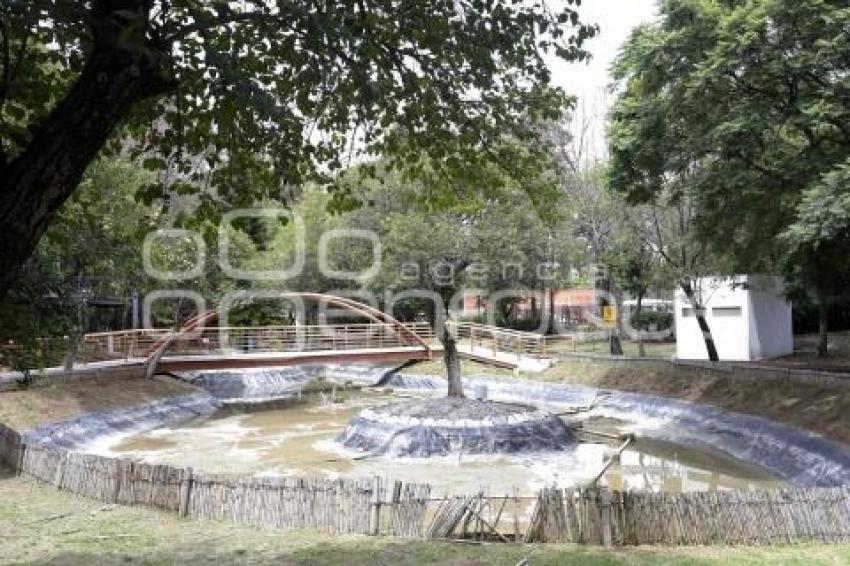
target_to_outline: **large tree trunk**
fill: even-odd
[[[818,309],[818,329],[817,352],[817,356],[821,358],[828,356],[828,325],[829,299],[828,294],[823,288],[818,287],[817,291]]]
[[[683,281],[680,285],[688,300],[692,308],[705,343],[709,360],[714,362],[719,361],[719,357],[716,348],[711,331],[707,322],[703,311],[696,300],[694,291],[689,281]]]
[[[642,313],[642,305],[643,293],[638,293],[636,300],[636,308],[635,315],[637,319],[637,331],[638,353],[640,357],[645,357],[645,349],[643,339],[643,334],[641,317]]]
[[[77,360],[80,344],[83,340],[84,334],[75,328],[69,335],[67,341],[67,351],[62,368],[66,371],[72,371]]]
[[[609,334],[609,349],[610,355],[622,356],[624,353],[619,335],[616,328],[612,328]]]
[[[464,397],[459,359],[455,337],[448,327],[448,320],[443,324],[443,330],[440,334],[440,339],[443,347],[444,357],[444,362],[447,370],[448,390],[448,396],[460,398]]]
[[[25,150],[5,167],[0,182],[0,293],[9,288],[18,275],[20,269],[32,253],[49,222],[60,207],[75,191],[87,167],[101,149],[118,123],[127,116],[132,106],[138,101],[167,92],[176,86],[168,66],[170,59],[156,46],[146,43],[144,35],[147,22],[147,3],[141,0],[108,1],[102,0],[94,3],[90,16],[94,44],[80,75],[68,93],[42,123]],[[126,17],[128,11],[137,12],[139,19]]]
[[[513,316],[515,307],[515,303],[512,297],[509,299],[503,299],[499,301],[499,310],[502,317],[502,323],[507,324],[513,320]]]
[[[556,330],[555,321],[555,308],[554,303],[555,295],[555,291],[554,287],[549,289],[548,312],[548,318],[546,330],[546,334],[550,335],[555,334]]]
[[[620,338],[620,331],[622,320],[622,314],[621,310],[622,302],[622,293],[615,287],[612,292],[613,283],[611,279],[606,279],[606,289],[615,296],[615,303],[609,306],[613,307],[615,314],[615,318],[614,325],[609,334],[609,350],[610,354],[620,356],[624,355],[622,344]]]

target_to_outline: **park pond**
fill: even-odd
[[[636,431],[637,437],[603,473],[603,483],[616,490],[642,489],[681,492],[727,489],[754,489],[787,485],[765,470],[710,449],[689,444],[650,439],[639,432],[648,423],[590,415],[565,416],[579,442],[565,450],[504,455],[466,455],[462,453],[425,458],[370,455],[344,449],[337,439],[351,419],[363,409],[439,394],[435,393],[402,393],[377,388],[339,392],[312,393],[270,403],[223,407],[211,415],[148,430],[104,436],[84,447],[84,451],[116,457],[128,457],[146,462],[186,466],[207,472],[233,474],[341,477],[379,476],[407,482],[430,483],[438,494],[467,493],[485,488],[492,494],[531,493],[544,486],[568,487],[585,485],[597,476],[622,443],[621,436]]]

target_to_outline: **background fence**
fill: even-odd
[[[244,524],[281,528],[312,528],[329,533],[351,533],[413,537],[539,542],[565,542],[604,545],[662,544],[671,545],[740,544],[784,544],[810,541],[827,542],[850,542],[850,486],[831,488],[794,488],[766,491],[725,491],[684,493],[617,492],[604,489],[543,489],[535,496],[473,494],[449,497],[432,497],[432,487],[421,484],[386,483],[379,478],[363,480],[347,479],[234,477],[193,473],[193,469],[151,464],[58,450],[24,442],[17,432],[0,424],[0,464],[63,490],[111,503],[151,506],[189,517],[226,520]]]

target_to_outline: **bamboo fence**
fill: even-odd
[[[0,424],[0,465],[73,493],[111,503],[149,506],[173,512],[185,517],[226,520],[244,524],[286,529],[311,528],[333,534],[350,533],[424,538],[540,542],[563,542],[612,546],[650,544],[672,545],[833,543],[850,542],[850,486],[830,488],[793,488],[764,491],[721,491],[684,493],[620,492],[603,489],[541,489],[533,498],[514,495],[490,496],[485,489],[469,495],[433,498],[431,485],[396,483],[389,486],[379,478],[363,480],[274,477],[238,477],[192,473],[193,469],[151,464],[53,449],[24,442],[17,432]]]
[[[334,534],[347,533],[369,534],[374,485],[373,480],[333,480],[314,478],[251,478],[229,479],[212,475],[192,477],[192,488],[187,510],[188,517],[226,520],[238,523],[279,528],[310,528]]]

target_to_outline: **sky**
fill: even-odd
[[[603,157],[605,152],[604,129],[604,116],[610,102],[610,96],[606,96],[606,89],[610,82],[609,69],[619,50],[631,31],[639,24],[653,20],[656,15],[656,0],[583,0],[582,5],[578,8],[581,20],[587,23],[597,23],[601,29],[599,35],[587,43],[586,47],[592,54],[591,61],[584,63],[568,63],[554,57],[549,61],[554,83],[579,98],[576,109],[577,123],[590,122],[590,157]],[[579,125],[574,123],[574,136],[579,133]]]

